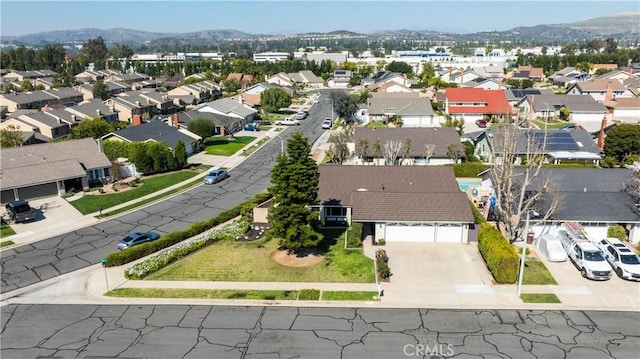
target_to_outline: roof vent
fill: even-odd
[[[369,191],[365,188],[360,188],[356,190],[359,192],[364,192]]]

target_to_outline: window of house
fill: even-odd
[[[344,207],[326,207],[325,210],[326,215],[329,216],[346,216],[346,208]]]

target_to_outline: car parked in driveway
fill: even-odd
[[[550,262],[562,262],[567,260],[568,258],[567,254],[563,247],[562,243],[559,237],[549,234],[545,234],[535,241],[535,245]]]
[[[475,123],[478,127],[482,128],[486,128],[487,126],[487,121],[483,119],[478,119],[480,120],[476,120]]]
[[[615,272],[620,278],[635,281],[640,281],[640,257],[633,252],[629,247],[617,238],[606,238],[601,240],[598,244],[605,254],[605,258],[609,263]]]
[[[228,171],[224,169],[218,169],[210,171],[208,175],[204,177],[204,184],[214,184],[225,179],[225,178],[229,177]]]
[[[292,126],[299,125],[301,125],[300,124],[299,120],[291,118],[287,118],[283,120],[278,120],[276,121],[276,125]]]
[[[137,245],[148,242],[153,241],[160,238],[160,234],[153,232],[136,232],[130,234],[124,238],[119,241],[117,247],[120,251],[131,247]]]
[[[246,131],[260,131],[260,127],[258,123],[250,123],[248,124],[247,124],[242,128]]]
[[[28,201],[18,200],[7,203],[5,206],[9,220],[16,223],[30,221],[36,219],[37,214],[36,210],[29,205]]]

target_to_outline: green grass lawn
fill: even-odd
[[[555,130],[569,126],[573,126],[575,124],[570,122],[562,121],[558,121],[552,120],[547,123],[547,129],[551,130]],[[545,129],[545,122],[540,120],[532,120],[531,122],[541,129]]]
[[[322,231],[325,237],[319,248],[325,252],[325,256],[319,264],[307,267],[289,267],[278,264],[271,260],[271,254],[279,248],[276,240],[265,242],[263,240],[251,242],[222,241],[209,246],[146,277],[149,280],[190,280],[223,281],[290,282],[336,282],[347,283],[351,282],[370,283],[375,281],[373,266],[373,261],[363,255],[360,251],[344,250],[344,230],[334,229]]]
[[[556,285],[557,283],[551,274],[546,267],[543,262],[536,260],[525,260],[525,266],[523,280],[523,285]]]
[[[138,188],[132,189],[118,193],[87,195],[77,200],[70,202],[77,210],[83,214],[93,213],[97,211],[101,208],[106,209],[144,196],[186,180],[198,174],[198,172],[190,170],[183,170],[183,171],[171,173],[144,179],[144,184]]]
[[[16,243],[12,242],[14,241],[8,240],[6,241],[4,241],[0,242],[0,248],[5,247]]]
[[[236,299],[259,300],[296,300],[297,291],[271,290],[225,290],[203,289],[173,289],[151,288],[119,288],[106,293],[107,296],[116,297],[130,297],[153,298],[184,298],[207,299]]]
[[[524,303],[561,303],[560,299],[556,295],[552,293],[531,293],[527,294],[521,294],[521,298]]]
[[[4,238],[15,234],[17,233],[2,219],[1,225],[0,228],[0,238]]]
[[[330,301],[368,301],[377,299],[378,293],[374,291],[323,291],[322,293],[321,300]]]
[[[206,139],[204,143],[206,147],[205,152],[210,155],[229,156],[234,154],[243,148],[248,144],[252,142],[257,137],[249,136],[242,136],[236,137],[231,139],[226,136],[214,136]]]
[[[364,126],[364,127],[369,128],[381,128],[388,127],[387,125],[380,121],[371,121]]]

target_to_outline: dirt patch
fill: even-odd
[[[305,255],[290,254],[285,250],[277,250],[271,254],[271,259],[277,263],[285,266],[294,267],[307,267],[315,265],[319,263],[324,259],[323,255],[310,253]]]

